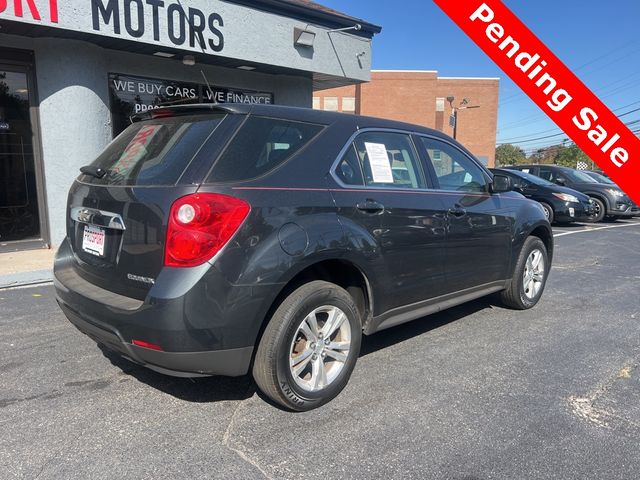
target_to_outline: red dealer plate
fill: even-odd
[[[96,256],[104,256],[105,229],[91,225],[85,225],[83,235],[82,250]]]

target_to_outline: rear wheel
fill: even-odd
[[[545,211],[545,215],[550,224],[553,224],[554,220],[554,212],[551,206],[546,203],[542,202],[541,201],[541,205]]]
[[[278,404],[293,410],[304,411],[316,408],[337,396],[348,382],[359,354],[362,332],[360,315],[352,297],[341,287],[325,281],[314,281],[297,288],[280,304],[267,325],[257,350],[253,370],[254,379],[263,393]]]
[[[590,218],[591,223],[596,223],[601,221],[604,219],[606,212],[606,207],[603,201],[599,199],[594,197],[590,197],[594,204],[594,214]]]
[[[540,238],[531,236],[527,238],[519,256],[509,288],[501,292],[501,298],[504,304],[513,308],[521,310],[529,309],[536,305],[541,297],[545,287],[549,269],[547,248]]]

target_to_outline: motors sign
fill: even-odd
[[[109,73],[109,85],[112,121],[112,125],[114,136],[118,134],[130,124],[129,118],[133,115],[164,106],[199,103],[230,103],[273,104],[273,94],[268,92],[262,92],[218,86],[168,80],[140,77],[115,73]]]
[[[140,38],[148,34],[153,36],[154,41],[164,43],[170,42],[176,47],[181,47],[186,44],[191,48],[221,52],[224,47],[224,36],[222,30],[224,23],[222,16],[218,13],[209,11],[205,12],[197,8],[191,7],[183,7],[180,2],[171,3],[159,0],[91,0],[92,30],[99,31],[105,29],[117,35],[125,33],[132,38]]]
[[[187,53],[195,54],[197,63],[209,63],[203,56],[215,56],[218,64],[223,58],[240,61],[236,66],[259,64],[350,79],[366,81],[370,79],[370,39],[349,33],[330,35],[327,27],[309,24],[306,19],[280,14],[280,5],[288,2],[236,2],[221,0],[0,0],[0,20],[4,33],[29,37],[56,37],[56,42],[65,45],[61,39],[88,41],[112,50],[133,51],[140,54],[180,55]],[[293,47],[292,38],[295,28],[307,28],[315,34],[314,48],[301,50]],[[130,42],[136,42],[132,49]]]

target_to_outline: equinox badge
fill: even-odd
[[[155,284],[155,280],[152,278],[141,276],[136,275],[129,273],[128,272],[127,277],[128,279],[141,282],[152,285]]]

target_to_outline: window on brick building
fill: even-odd
[[[356,101],[355,97],[343,97],[342,100],[342,111],[348,113],[355,113],[356,109]]]
[[[338,111],[338,98],[336,97],[325,97],[324,100],[324,110],[329,111]]]

